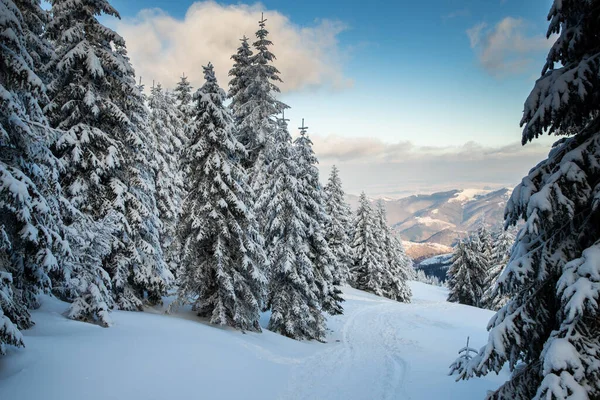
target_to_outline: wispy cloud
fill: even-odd
[[[137,73],[146,82],[156,80],[168,87],[173,87],[182,73],[186,73],[196,87],[201,83],[201,66],[211,61],[215,66],[217,76],[222,86],[226,86],[229,79],[227,75],[232,63],[230,57],[237,49],[241,37],[245,35],[254,41],[259,19],[265,7],[259,3],[252,5],[223,5],[210,1],[192,3],[183,19],[178,19],[159,9],[147,9],[140,11],[136,17],[118,22],[117,28],[127,41],[128,50]],[[342,72],[343,53],[338,43],[338,35],[347,28],[342,22],[330,20],[319,20],[310,26],[299,26],[279,12],[266,10],[265,15],[270,36],[274,44],[272,49],[277,58],[275,64],[280,71],[284,83],[280,85],[283,92],[323,86],[338,89],[352,85]]]
[[[536,56],[541,54],[550,48],[553,38],[547,39],[541,34],[532,36],[527,34],[527,23],[521,18],[506,17],[491,28],[484,22],[479,23],[465,31],[469,39],[471,48],[473,48],[481,65],[486,71],[495,76],[501,76],[526,72]]]
[[[334,163],[340,168],[346,190],[350,193],[359,193],[363,190],[372,195],[403,195],[464,188],[511,187],[515,185],[528,173],[529,169],[547,156],[550,147],[548,143],[534,143],[523,146],[518,143],[501,146],[484,146],[474,142],[470,142],[455,146],[440,147],[430,146],[418,146],[409,141],[387,143],[370,137],[354,138],[326,135],[313,135],[314,149],[320,161],[324,180],[330,168]]]

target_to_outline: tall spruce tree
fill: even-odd
[[[184,129],[184,145],[191,135],[190,129],[195,113],[195,109],[192,96],[192,87],[187,77],[183,74],[174,91],[175,103],[180,114]]]
[[[245,154],[245,149],[235,138],[231,114],[224,105],[225,93],[217,84],[212,64],[204,68],[205,83],[195,94],[196,114],[190,146],[186,149],[185,160],[189,169],[190,191],[187,197],[182,218],[184,245],[180,294],[180,302],[193,301],[193,306],[200,316],[209,317],[211,323],[230,326],[244,330],[260,331],[259,314],[264,302],[267,281],[265,275],[267,259],[263,250],[264,242],[258,230],[258,224],[254,215],[253,194],[248,183],[248,176],[240,163]]]
[[[302,187],[305,181],[301,177],[297,158],[287,126],[286,120],[283,118],[278,121],[277,129],[274,133],[274,144],[271,161],[266,168],[268,185],[263,186],[257,205],[264,218],[264,228],[267,252],[271,262],[269,292],[267,306],[272,312],[268,329],[294,339],[323,340],[325,335],[325,320],[321,312],[321,304],[322,292],[316,282],[319,278],[312,259],[308,234],[311,221],[306,211],[309,200],[305,197],[306,189]]]
[[[506,296],[499,293],[497,286],[497,282],[502,272],[510,259],[510,254],[515,237],[511,229],[503,229],[492,235],[493,239],[492,254],[490,267],[488,270],[485,286],[484,299],[484,307],[493,310],[499,310],[508,300]]]
[[[395,238],[393,233],[389,227],[387,221],[387,215],[384,203],[380,200],[377,205],[376,215],[377,221],[377,234],[381,257],[380,263],[384,268],[383,273],[382,290],[385,297],[402,302],[409,302],[412,295],[411,290],[407,282],[412,276],[412,262],[409,257],[405,254],[404,249],[399,241]]]
[[[150,301],[157,301],[166,286],[166,277],[156,233],[157,223],[155,212],[149,155],[152,151],[147,140],[147,114],[141,94],[135,84],[134,73],[126,53],[124,40],[116,33],[99,23],[96,17],[103,14],[119,17],[117,11],[104,0],[52,0],[52,19],[47,31],[56,46],[56,55],[49,64],[55,78],[50,85],[51,100],[46,108],[51,124],[63,132],[53,149],[65,166],[61,178],[69,205],[102,227],[94,232],[110,234],[109,240],[110,254],[102,256],[101,270],[89,271],[88,275],[97,283],[106,274],[110,275],[113,298],[105,300],[126,310],[141,309],[144,295],[148,294]],[[77,212],[69,212],[70,228],[76,226],[85,230],[94,225],[76,219]],[[86,248],[78,249],[76,257],[83,268],[95,265],[80,260],[87,258]],[[91,232],[80,232],[80,236],[90,236]],[[80,293],[93,300],[98,297]],[[76,238],[72,238],[73,243],[83,243]],[[107,233],[106,226],[114,228]]]
[[[358,289],[368,291],[380,296],[384,296],[383,285],[385,278],[386,268],[382,263],[385,257],[381,253],[381,248],[379,243],[378,222],[374,211],[365,193],[362,192],[359,199],[359,204],[354,222],[354,236],[352,245],[353,263],[351,269],[351,285]]]
[[[152,139],[156,144],[156,150],[153,155],[155,162],[155,172],[156,199],[161,225],[161,247],[167,263],[171,272],[175,273],[180,264],[181,243],[177,234],[177,227],[181,212],[183,198],[185,194],[182,170],[180,161],[185,141],[185,132],[184,121],[176,108],[175,99],[170,93],[164,91],[159,83],[151,89],[149,104],[151,110],[149,124]]]
[[[239,126],[236,135],[239,139],[246,138],[250,138],[252,135],[251,127],[245,123],[248,116],[245,112],[250,111],[242,107],[248,102],[250,93],[247,89],[251,82],[251,58],[253,53],[248,42],[249,39],[245,36],[241,39],[241,44],[236,53],[230,57],[235,62],[229,72],[230,77],[228,97],[231,99],[230,108],[232,112],[236,126]]]
[[[482,307],[483,293],[484,293],[487,274],[487,258],[482,253],[482,246],[478,233],[474,233],[467,238],[460,241],[455,247],[451,265],[447,273],[448,277],[447,283],[449,290],[448,301],[478,307]]]
[[[55,131],[50,129],[39,104],[45,101],[45,86],[36,72],[38,66],[32,45],[33,37],[43,30],[42,19],[31,18],[34,13],[39,11],[39,2],[15,2],[11,0],[0,0],[0,61],[0,169],[0,355],[5,353],[6,345],[23,346],[20,330],[33,326],[28,309],[37,306],[36,293],[52,289],[52,275],[62,275],[61,266],[69,255],[69,248],[63,237],[63,225],[59,214],[60,188],[58,181],[59,162],[49,149],[55,138]]]
[[[314,268],[316,281],[321,291],[321,302],[323,310],[332,315],[343,314],[341,292],[335,284],[333,272],[339,262],[331,250],[325,237],[325,227],[332,218],[326,213],[325,206],[324,192],[319,181],[318,160],[312,148],[313,144],[307,133],[308,127],[304,126],[303,118],[299,136],[294,142],[294,149],[297,157],[300,186],[305,199],[305,212],[308,220],[307,235],[310,252],[310,257]]]
[[[332,168],[328,182],[324,187],[325,201],[325,211],[329,218],[326,223],[325,228],[325,236],[330,248],[334,255],[336,262],[333,266],[333,272],[334,283],[338,285],[346,282],[349,276],[350,270],[352,263],[352,251],[350,235],[352,224],[352,216],[350,206],[346,203],[338,168],[334,165]]]
[[[263,16],[259,22],[259,29],[256,33],[257,40],[253,44],[255,51],[249,58],[250,65],[239,72],[238,83],[243,90],[238,90],[232,100],[235,105],[235,113],[237,120],[237,131],[238,139],[247,149],[248,155],[244,163],[246,168],[252,169],[258,161],[260,165],[265,165],[269,145],[274,141],[272,137],[277,127],[275,116],[288,106],[277,100],[275,95],[281,91],[276,84],[281,81],[278,70],[273,64],[276,58],[269,48],[273,44],[268,38],[268,32],[266,28],[266,20]],[[253,180],[261,180],[264,168],[259,165],[257,173],[253,174]]]
[[[454,371],[463,379],[499,371],[506,363],[513,373],[509,380],[489,397],[495,399],[600,399],[600,313],[598,300],[600,296],[600,209],[598,199],[600,171],[600,42],[597,29],[600,18],[600,2],[596,0],[554,1],[550,10],[548,36],[557,35],[542,72],[526,102],[522,122],[523,144],[547,132],[567,136],[556,142],[547,159],[534,167],[513,192],[506,210],[506,223],[514,226],[522,218],[525,222],[518,235],[509,262],[498,281],[501,292],[510,296],[509,302],[499,310],[489,324],[489,341],[467,365]]]

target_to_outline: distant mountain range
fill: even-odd
[[[441,253],[444,249],[448,250],[460,238],[477,229],[482,222],[491,229],[498,229],[502,224],[504,213],[504,209],[511,193],[510,189],[504,188],[497,190],[485,190],[473,189],[455,190],[425,195],[418,195],[397,199],[383,199],[387,212],[388,222],[398,234],[403,241],[422,244],[412,249],[418,253],[413,255],[414,259]],[[348,195],[347,200],[355,210],[358,203],[358,196]],[[372,199],[373,203],[379,199]]]

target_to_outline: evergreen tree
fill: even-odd
[[[180,115],[184,129],[184,134],[183,143],[185,144],[191,135],[190,129],[195,113],[195,109],[192,96],[192,87],[188,80],[188,78],[183,74],[174,91],[175,101],[176,99],[176,105]]]
[[[300,169],[285,119],[280,119],[274,135],[274,144],[271,163],[267,167],[267,179],[270,185],[265,185],[257,203],[258,208],[264,216],[264,228],[267,252],[271,263],[269,292],[267,306],[272,312],[268,329],[294,339],[309,339],[323,340],[325,335],[325,320],[320,310],[322,293],[316,282],[319,278],[312,261],[308,235],[311,221],[306,211],[309,199],[305,198],[306,189],[302,187],[304,182],[299,174]]]
[[[381,264],[384,257],[381,251],[378,241],[378,222],[365,192],[361,193],[354,223],[354,236],[352,245],[353,263],[350,271],[351,275],[351,285],[358,289],[368,291],[380,296],[384,296],[385,294],[382,288],[385,278],[385,266]]]
[[[336,262],[332,269],[335,284],[339,285],[345,283],[349,277],[350,268],[352,264],[352,251],[350,233],[352,226],[351,208],[345,201],[345,196],[337,167],[333,165],[327,185],[324,187],[325,199],[325,211],[329,218],[325,226],[325,236],[330,248],[334,255]]]
[[[144,298],[151,305],[159,304],[173,278],[165,262],[161,246],[161,224],[156,199],[156,172],[159,168],[155,157],[158,152],[158,143],[152,137],[148,123],[149,117],[146,98],[143,92],[143,86],[135,86],[133,69],[129,70],[127,83],[131,85],[131,90],[124,91],[119,103],[130,121],[127,132],[125,166],[122,180],[127,184],[129,195],[126,199],[127,218],[129,222],[134,250],[134,256],[130,268],[123,277],[127,277],[127,283],[123,287],[123,292],[117,299],[119,307],[126,310],[141,309]],[[123,64],[131,67],[124,48],[117,48],[118,53],[123,59]],[[116,286],[118,294],[121,287]]]
[[[600,264],[598,188],[600,169],[600,44],[597,27],[600,16],[600,3],[596,0],[556,1],[550,9],[548,35],[557,34],[543,70],[525,104],[523,118],[523,144],[547,132],[568,136],[556,142],[547,159],[534,167],[514,191],[506,209],[506,225],[516,225],[522,218],[525,222],[518,235],[509,262],[497,283],[501,292],[511,298],[497,313],[489,323],[489,341],[469,363],[455,372],[464,379],[500,370],[506,363],[513,372],[511,378],[489,397],[495,399],[600,399],[600,346],[598,340],[600,333]]]
[[[45,71],[45,67],[53,55],[54,50],[51,44],[44,36],[45,28],[50,20],[50,16],[48,12],[42,9],[40,0],[15,0],[14,3],[20,11],[23,19],[23,25],[27,49],[30,57],[33,64],[33,68],[37,75],[46,83],[46,79],[47,71]]]
[[[61,264],[69,258],[69,248],[64,239],[63,225],[58,211],[60,202],[60,187],[58,183],[59,162],[49,151],[57,133],[49,128],[40,106],[45,100],[45,87],[36,72],[35,54],[29,53],[32,39],[37,33],[43,30],[42,21],[33,19],[32,14],[40,4],[36,2],[27,3],[8,0],[0,0],[0,58],[2,67],[0,71],[0,332],[0,353],[4,353],[7,345],[23,346],[20,330],[32,326],[28,308],[37,306],[36,293],[52,289],[52,275],[62,276]]]
[[[239,75],[237,84],[241,90],[237,91],[232,98],[236,118],[238,139],[247,149],[248,155],[244,163],[247,168],[252,169],[258,161],[261,165],[266,163],[266,150],[273,141],[272,137],[277,127],[275,116],[288,107],[274,97],[280,91],[276,83],[281,82],[278,71],[272,64],[275,60],[275,56],[268,48],[273,44],[268,38],[268,32],[265,24],[266,20],[263,16],[259,22],[259,29],[256,33],[257,40],[253,44],[255,51],[253,55],[249,57],[250,66],[243,69],[247,71],[247,76]],[[259,167],[252,180],[260,180],[264,167]],[[245,74],[242,70],[234,73]],[[260,185],[260,181],[254,186]]]
[[[151,110],[149,125],[152,139],[155,143],[156,150],[152,155],[155,160],[155,171],[156,200],[161,224],[161,245],[164,256],[171,272],[175,273],[180,264],[181,243],[178,239],[177,228],[181,212],[183,198],[185,193],[183,179],[180,162],[180,158],[185,140],[184,123],[176,107],[173,96],[163,91],[161,85],[159,84],[152,88],[149,103]]]
[[[406,281],[412,278],[412,262],[409,257],[405,254],[404,249],[400,242],[395,238],[387,223],[387,219],[385,207],[382,201],[379,201],[376,212],[377,218],[377,234],[381,257],[380,263],[384,266],[382,286],[383,295],[388,298],[402,302],[410,302],[412,292]]]
[[[514,234],[509,230],[504,229],[493,235],[493,241],[491,262],[491,266],[488,271],[485,287],[484,298],[484,307],[493,310],[497,310],[507,303],[507,297],[500,294],[497,289],[497,282],[504,268],[507,264],[510,258],[510,252],[515,239]]]
[[[248,183],[248,177],[240,162],[246,150],[235,138],[231,116],[224,104],[226,94],[217,84],[212,64],[204,68],[205,84],[195,93],[196,115],[190,146],[186,149],[185,158],[189,168],[190,191],[186,201],[182,221],[184,240],[180,294],[180,303],[193,298],[193,306],[200,316],[209,317],[211,323],[231,326],[244,330],[260,331],[259,313],[264,301],[267,281],[264,273],[267,260],[263,250],[264,242],[258,231],[258,225],[253,213],[253,194]]]
[[[308,136],[304,121],[300,130],[300,135],[294,142],[294,148],[297,158],[301,192],[306,200],[305,211],[308,222],[308,229],[307,236],[309,244],[311,261],[315,272],[316,283],[321,292],[321,299],[322,309],[332,315],[343,314],[341,303],[344,299],[340,298],[341,292],[335,285],[333,271],[339,262],[331,250],[325,237],[325,227],[329,222],[331,218],[326,212],[324,194],[319,180],[318,161],[312,147],[313,143]]]
[[[455,247],[452,263],[447,273],[448,277],[447,283],[449,290],[448,301],[477,307],[481,307],[487,274],[487,269],[486,258],[481,254],[482,245],[479,236],[476,232],[469,237],[459,242]]]
[[[52,0],[53,19],[48,27],[48,33],[56,46],[56,55],[49,64],[49,69],[55,71],[51,86],[51,99],[46,110],[52,125],[63,132],[53,148],[65,167],[61,179],[70,208],[82,211],[81,215],[100,225],[98,230],[86,221],[77,221],[77,212],[69,211],[68,217],[72,234],[77,235],[73,228],[95,229],[95,232],[79,232],[80,236],[87,237],[101,233],[111,235],[98,241],[109,241],[110,254],[104,256],[101,265],[86,262],[87,253],[76,251],[77,264],[85,268],[101,268],[78,275],[88,276],[96,283],[103,281],[106,274],[110,275],[113,299],[105,299],[104,304],[115,304],[125,310],[141,309],[144,295],[147,294],[151,302],[156,302],[165,289],[167,276],[160,250],[149,156],[153,152],[147,140],[147,111],[139,89],[135,86],[134,73],[126,53],[124,39],[98,22],[96,16],[104,14],[119,17],[117,11],[104,0]],[[79,294],[89,299],[98,299],[98,295]],[[76,238],[70,238],[74,243],[84,243]],[[77,246],[77,250],[85,251],[86,247]],[[105,227],[113,227],[110,232]]]
[[[248,116],[242,106],[248,102],[250,94],[247,89],[251,82],[250,78],[251,74],[251,58],[253,54],[247,39],[245,35],[241,40],[241,44],[236,53],[230,57],[234,63],[228,75],[232,78],[229,82],[229,91],[228,96],[231,100],[230,106],[236,125],[240,126],[236,134],[238,138],[249,138],[252,136],[251,127],[244,123]]]

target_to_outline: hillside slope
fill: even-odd
[[[114,312],[115,326],[107,329],[66,319],[61,314],[68,305],[55,299],[44,297],[42,307],[33,313],[37,326],[25,332],[26,349],[11,350],[0,362],[0,399],[93,400],[99,399],[152,400],[200,398],[213,399],[459,399],[482,399],[487,390],[499,386],[508,375],[496,376],[456,383],[447,375],[448,367],[469,335],[473,345],[483,345],[487,337],[485,326],[492,312],[445,302],[447,293],[444,289],[411,281],[414,297],[412,304],[401,304],[349,288],[344,288],[346,315],[330,318],[328,343],[299,342],[268,332],[246,334],[201,323],[189,309],[172,316],[151,313]]]
[[[481,221],[485,222],[488,227],[499,227],[503,220],[506,203],[512,192],[508,189],[504,188],[496,191],[470,189],[456,190],[425,195],[417,195],[399,199],[384,199],[389,223],[400,236],[402,240],[414,242],[435,243],[450,246],[458,239],[477,229]],[[348,200],[351,205],[355,204],[354,196],[348,196]]]

